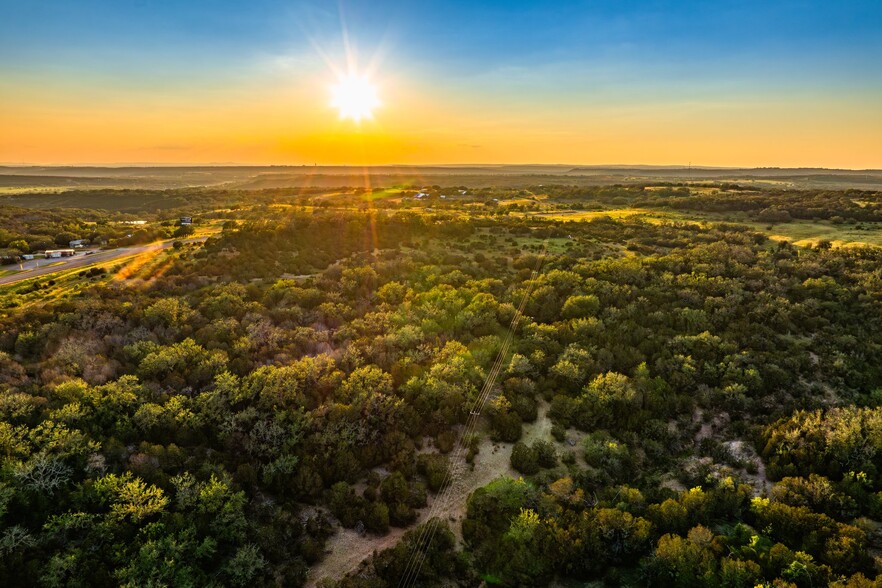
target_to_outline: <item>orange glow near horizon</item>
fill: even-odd
[[[258,91],[248,86],[174,93],[127,90],[108,91],[73,83],[51,87],[23,84],[16,92],[4,91],[12,82],[0,82],[0,162],[8,164],[225,164],[416,165],[449,163],[682,164],[690,161],[695,165],[872,168],[882,167],[882,111],[865,103],[869,97],[853,96],[850,101],[790,98],[716,102],[584,105],[559,96],[542,106],[507,102],[494,96],[407,84],[400,79],[384,79],[384,93],[391,99],[372,119],[367,117],[379,101],[365,83],[354,84],[356,92],[336,100],[337,111],[328,107],[327,79],[315,74],[298,84]]]

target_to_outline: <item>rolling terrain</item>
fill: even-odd
[[[786,188],[873,189],[882,187],[882,170],[843,170],[816,168],[724,168],[680,166],[586,166],[564,165],[374,166],[230,166],[177,166],[81,167],[0,166],[0,189],[11,191],[32,188],[63,190],[78,188],[146,188],[157,189],[202,186],[223,186],[234,189],[291,188],[310,187],[424,185],[467,185],[474,188],[490,186],[522,187],[539,184],[582,185],[638,184],[652,182],[734,182],[749,185]]]

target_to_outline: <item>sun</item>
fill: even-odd
[[[372,119],[373,111],[380,103],[376,89],[366,76],[351,73],[343,77],[340,77],[331,90],[332,94],[331,106],[337,108],[341,119],[351,119],[357,123],[364,119]]]

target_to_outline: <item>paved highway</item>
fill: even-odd
[[[153,252],[173,247],[174,239],[143,245],[128,247],[105,251],[101,251],[87,255],[77,255],[73,257],[50,260],[62,262],[58,265],[34,267],[22,272],[0,277],[0,287],[10,285],[21,281],[72,269],[86,268],[99,263],[138,256],[144,253]],[[207,237],[196,238],[183,240],[184,243],[188,243],[205,241]],[[6,266],[7,269],[14,269],[18,266]]]

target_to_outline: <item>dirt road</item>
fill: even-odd
[[[484,436],[479,446],[479,452],[474,461],[474,466],[464,466],[462,477],[453,498],[436,513],[440,519],[447,521],[460,544],[462,540],[461,524],[466,512],[467,499],[470,494],[501,476],[517,478],[521,475],[510,467],[510,459],[513,443],[494,443]],[[307,585],[313,587],[322,579],[326,577],[337,579],[354,570],[374,553],[394,546],[408,529],[392,528],[388,534],[383,536],[370,535],[363,537],[351,529],[339,528],[336,534],[328,541],[326,557],[310,569]],[[535,422],[524,425],[522,440],[528,444],[538,440],[551,441],[551,421],[548,415],[548,403],[540,399],[537,418]],[[428,506],[418,511],[417,525],[426,521],[434,503],[434,496],[428,496]]]

